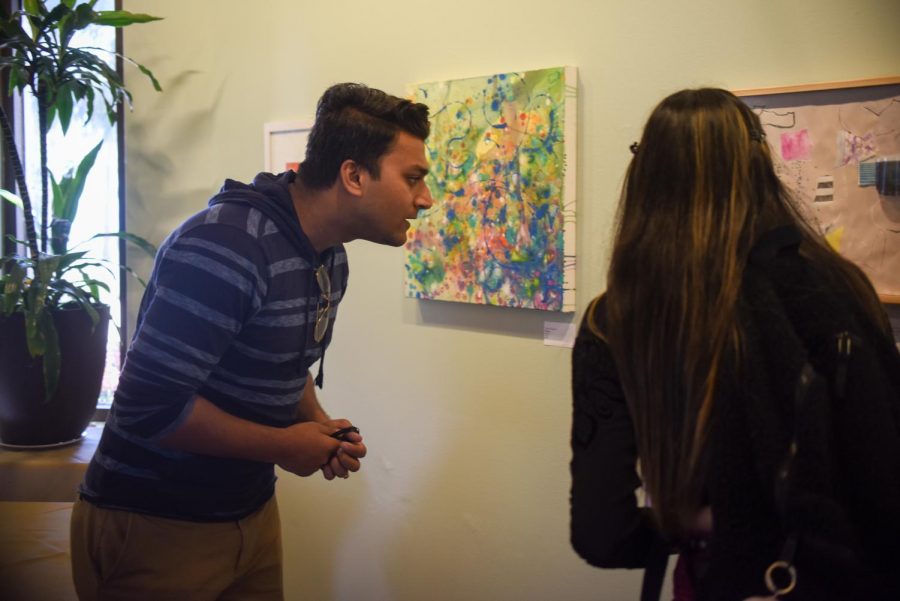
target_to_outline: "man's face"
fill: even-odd
[[[379,168],[380,175],[378,180],[366,173],[366,182],[360,202],[363,209],[363,223],[360,237],[377,243],[401,247],[406,242],[410,219],[415,219],[419,210],[432,207],[433,199],[424,181],[428,170],[424,141],[400,131],[391,150],[381,157]]]

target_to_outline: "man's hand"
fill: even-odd
[[[303,477],[308,476],[315,472],[333,456],[339,449],[342,443],[329,435],[337,428],[323,423],[311,422],[303,422],[290,426],[284,430],[286,440],[281,455],[276,462],[282,469]]]
[[[334,432],[353,425],[345,419],[300,422],[284,428],[271,427],[239,418],[220,409],[200,395],[196,395],[188,416],[176,430],[161,439],[162,446],[198,454],[273,463],[290,472],[303,477],[308,476],[321,468],[326,479],[331,480],[336,477],[347,478],[350,473],[360,470],[360,459],[366,455],[366,448],[359,433],[347,433],[341,441],[331,436]]]
[[[362,441],[362,436],[358,433],[352,432],[345,435],[337,450],[321,467],[325,480],[331,480],[336,477],[349,478],[349,473],[358,471],[361,466],[360,460],[366,455],[367,450]],[[333,432],[351,425],[350,421],[343,419],[322,422]]]

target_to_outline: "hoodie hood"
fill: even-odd
[[[259,210],[274,222],[280,231],[290,240],[302,257],[309,257],[321,263],[330,251],[326,249],[320,257],[302,228],[288,187],[295,180],[296,174],[290,170],[277,175],[264,172],[257,174],[252,183],[248,184],[227,178],[218,194],[209,200],[209,207],[226,202],[231,202],[249,205]]]

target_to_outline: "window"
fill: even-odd
[[[102,301],[110,306],[112,318],[107,347],[107,363],[98,408],[109,408],[118,379],[122,352],[120,329],[124,332],[124,296],[120,280],[122,251],[118,238],[104,238],[88,241],[94,234],[119,231],[122,218],[120,169],[122,150],[120,146],[121,111],[118,124],[110,126],[102,101],[97,101],[91,120],[85,122],[87,110],[83,102],[76,107],[68,130],[64,137],[57,119],[48,135],[48,168],[58,180],[99,142],[104,141],[87,179],[70,234],[69,249],[88,250],[91,256],[104,259],[112,273],[98,267],[91,275],[109,285],[110,292],[101,291]],[[29,92],[22,99],[20,112],[14,111],[22,132],[23,159],[26,169],[26,180],[37,211],[40,203],[40,158],[37,102]],[[95,52],[113,68],[117,67],[115,54],[120,30],[110,27],[90,27],[74,34],[72,46],[100,48]],[[94,10],[116,10],[119,3],[114,0],[98,0]],[[52,9],[59,0],[47,0],[47,6]]]

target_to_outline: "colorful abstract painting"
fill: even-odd
[[[436,203],[410,229],[406,246],[405,289],[408,297],[556,311],[574,311],[575,265],[575,170],[576,70],[572,67],[561,67],[415,85],[410,95],[430,108],[432,129],[426,144],[431,167],[427,181]]]

